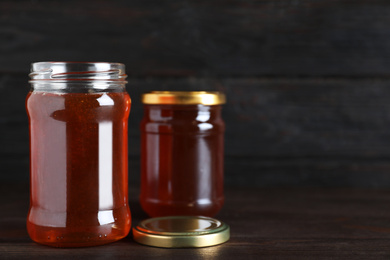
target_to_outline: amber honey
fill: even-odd
[[[124,90],[108,91],[91,91],[80,93],[35,89],[28,94],[26,105],[30,121],[30,176],[31,180],[30,199],[30,208],[27,220],[27,229],[31,239],[39,243],[57,247],[75,247],[99,245],[115,241],[124,237],[128,234],[131,226],[131,219],[128,204],[127,131],[127,124],[131,103],[129,95]]]
[[[223,183],[224,130],[225,125],[221,117],[221,104],[225,100],[221,98],[211,105],[203,104],[202,100],[183,101],[176,96],[188,95],[188,92],[169,92],[167,96],[163,93],[153,92],[161,97],[149,103],[144,95],[144,115],[141,125],[141,184],[140,203],[145,212],[152,217],[180,215],[191,215],[214,216],[220,211],[224,202]]]

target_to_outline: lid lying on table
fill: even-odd
[[[168,217],[164,217],[152,218],[141,221],[137,226],[133,228],[133,236],[135,241],[139,243],[151,246],[168,248],[197,247],[204,247],[216,245],[223,243],[229,240],[230,236],[230,229],[228,225],[214,218],[199,216],[170,216]]]
[[[224,94],[220,92],[200,91],[151,91],[153,92],[144,93],[142,96],[142,102],[145,104],[153,104],[158,105],[156,104],[175,105],[194,105],[198,104],[205,105],[220,105],[226,103],[226,98]]]

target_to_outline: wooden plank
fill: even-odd
[[[131,235],[123,240],[107,245],[97,247],[73,249],[56,249],[36,244],[29,239],[25,227],[25,220],[29,202],[27,185],[22,183],[0,183],[0,204],[3,208],[0,212],[0,250],[3,259],[41,259],[45,257],[53,257],[57,259],[82,258],[141,258],[156,257],[174,259],[220,258],[225,259],[257,259],[261,257],[267,259],[370,259],[388,259],[390,255],[389,245],[390,239],[389,212],[384,205],[390,200],[390,190],[350,189],[311,189],[305,188],[273,189],[269,188],[255,189],[226,189],[226,205],[217,217],[231,226],[231,238],[227,243],[219,246],[196,249],[163,249],[143,246],[134,242]],[[132,188],[129,195],[133,224],[147,217],[141,210],[138,203],[138,188]]]
[[[389,76],[390,56],[390,32],[387,27],[390,22],[390,3],[386,0],[363,1],[338,0],[334,1],[323,0],[311,1],[242,1],[238,0],[226,1],[215,0],[167,1],[58,1],[17,1],[5,0],[0,3],[1,16],[0,35],[0,71],[27,73],[29,64],[34,61],[52,60],[101,61],[116,61],[126,63],[130,74],[134,76],[223,76],[302,75],[318,76],[340,75],[369,76],[376,75]]]
[[[137,139],[138,125],[142,117],[142,104],[140,104],[140,96],[142,92],[153,90],[218,90],[226,93],[228,102],[223,108],[223,116],[226,123],[226,156],[260,158],[317,158],[324,159],[347,158],[353,160],[363,158],[388,158],[390,154],[387,143],[390,138],[390,122],[389,118],[390,108],[388,101],[390,99],[389,80],[373,79],[360,80],[342,79],[259,79],[255,78],[247,79],[216,79],[208,78],[200,79],[191,78],[183,79],[129,80],[128,91],[133,98],[133,106],[130,118],[130,134],[133,140]]]

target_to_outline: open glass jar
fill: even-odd
[[[190,215],[213,216],[221,209],[224,202],[223,180],[224,135],[225,125],[221,115],[221,105],[225,103],[225,97],[223,93],[198,91],[194,92],[173,91],[154,91],[143,95],[142,99],[144,106],[144,115],[141,125],[141,184],[140,203],[145,212],[152,217],[167,216]]]
[[[27,220],[27,229],[32,240],[42,244],[59,247],[75,247],[100,245],[118,240],[128,235],[131,225],[131,219],[128,203],[127,124],[131,103],[130,98],[125,89],[126,77],[124,65],[119,63],[41,62],[32,64],[31,81],[31,90],[26,99],[26,106],[30,124],[30,171],[31,185],[30,208]]]

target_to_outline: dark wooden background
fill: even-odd
[[[129,147],[130,177],[131,185],[139,185],[139,124],[142,114],[140,93],[152,90],[218,90],[227,93],[228,103],[224,106],[223,115],[227,125],[226,138],[226,185],[249,187],[275,186],[372,187],[390,187],[390,0],[326,0],[252,1],[216,0],[90,1],[31,0],[27,1],[1,0],[0,5],[0,181],[28,181],[28,124],[24,103],[29,87],[27,82],[30,63],[38,61],[112,61],[126,63],[129,79],[127,88],[134,101],[130,117]]]

